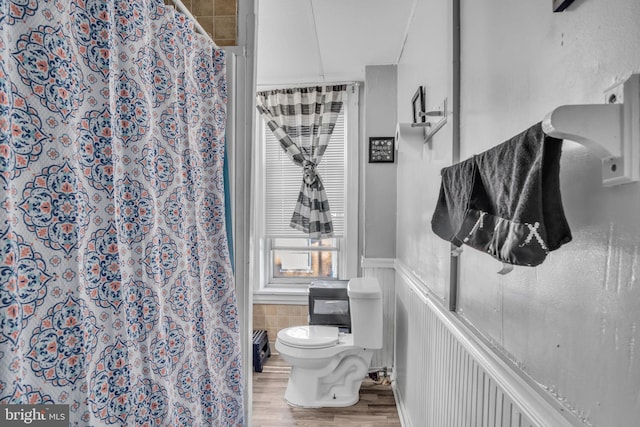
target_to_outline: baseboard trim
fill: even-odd
[[[399,398],[397,389],[395,379],[393,379],[392,384],[392,389],[399,417],[400,423],[402,427],[412,427],[408,417],[407,416],[407,411],[405,410],[405,406],[403,400]]]

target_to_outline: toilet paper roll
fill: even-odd
[[[420,127],[412,127],[410,123],[397,123],[395,139],[396,139],[396,151],[398,148],[400,140],[410,143],[424,142],[424,128]]]

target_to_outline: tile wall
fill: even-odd
[[[254,330],[262,329],[267,331],[272,351],[274,350],[273,346],[276,339],[277,333],[280,330],[291,326],[308,325],[308,305],[300,305],[254,304],[253,309],[253,326]]]
[[[181,0],[182,2],[203,27],[212,37],[218,46],[232,46],[236,45],[237,22],[237,0]],[[165,4],[172,5],[172,0],[165,0]]]

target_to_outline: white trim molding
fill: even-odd
[[[397,374],[394,368],[391,373],[391,377],[392,381],[391,386],[394,396],[401,426],[404,427],[413,427],[408,416],[408,410],[406,407],[404,399],[399,395],[396,381],[397,381]]]
[[[300,305],[308,305],[308,289],[302,289],[298,290],[279,288],[270,288],[263,290],[257,290],[253,292],[253,300],[254,304],[277,304]]]
[[[395,258],[367,258],[362,255],[361,262],[361,268],[365,269],[366,268],[382,268],[395,269]]]

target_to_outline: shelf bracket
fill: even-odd
[[[412,123],[411,126],[414,127],[424,128],[424,143],[428,143],[431,139],[447,122],[447,100],[446,97],[443,101],[439,110],[435,110],[423,112],[418,113],[420,117],[442,117],[438,122],[426,122]]]
[[[546,115],[542,123],[543,130],[547,135],[558,138],[570,140],[581,144],[588,148],[592,153],[602,160],[602,172],[603,186],[611,186],[640,181],[640,74],[634,74],[623,83],[623,103],[617,104],[566,105],[558,107]]]

